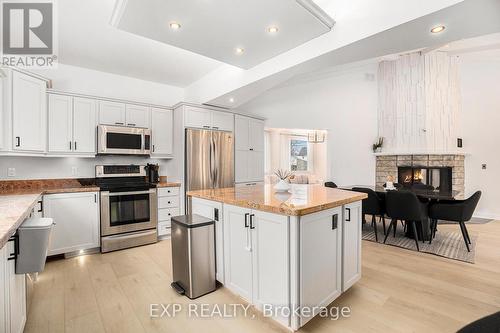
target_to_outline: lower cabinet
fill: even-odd
[[[319,307],[328,305],[342,293],[342,207],[332,209],[303,216],[300,219],[300,275],[299,279],[301,296],[300,305],[304,307]],[[314,308],[313,316],[310,316],[301,318],[301,327],[315,315],[319,312],[320,308]]]
[[[290,302],[289,283],[289,270],[288,217],[224,204],[224,249],[225,271],[225,286],[262,310],[264,305],[281,306],[289,306]],[[289,317],[272,317],[286,326],[289,326]]]
[[[168,187],[166,188],[158,188],[158,237],[163,238],[169,237],[171,234],[171,217],[180,215],[180,202],[179,187]]]
[[[13,333],[22,333],[26,322],[26,278],[24,274],[19,275],[15,274],[15,260],[9,260],[15,251],[14,247],[14,242],[8,242],[0,251],[0,332]]]
[[[215,221],[215,243],[216,265],[216,279],[223,284],[225,283],[224,274],[224,251],[223,243],[224,245],[223,228],[223,220],[222,203],[195,198],[191,198],[191,213],[206,217]]]
[[[100,246],[99,229],[100,229],[99,216],[99,192],[82,192],[80,193],[70,193],[45,195],[43,199],[44,208],[43,213],[44,217],[49,217],[54,219],[55,225],[53,228],[50,241],[48,255],[54,255],[92,248],[96,248]]]
[[[342,280],[342,292],[345,292],[361,278],[361,274],[362,224],[362,202],[355,202],[344,206],[343,219],[343,226],[342,230],[343,237],[342,242],[343,246],[342,271],[343,275]]]

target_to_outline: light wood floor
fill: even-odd
[[[469,264],[389,246],[384,246],[369,242],[363,242],[363,277],[353,288],[334,302],[333,306],[350,306],[352,317],[333,321],[327,318],[315,318],[300,331],[309,332],[453,332],[467,323],[500,310],[500,220],[484,225],[469,225],[470,232],[479,234],[477,250],[476,264]],[[99,254],[49,262],[36,284],[25,332],[47,333],[66,332],[270,332],[286,331],[269,320],[258,315],[256,319],[241,317],[234,319],[188,319],[185,314],[172,319],[150,319],[149,314],[149,303],[188,303],[187,298],[178,296],[170,287],[171,277],[170,245],[168,240],[157,244],[103,255]],[[242,301],[223,288],[197,300],[198,303],[230,304]],[[452,229],[459,232],[458,226],[440,226],[440,229]]]

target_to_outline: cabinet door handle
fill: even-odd
[[[96,204],[97,202],[97,194],[94,194],[94,200]]]
[[[250,229],[255,229],[254,222],[254,216],[256,215],[252,214],[250,216]]]
[[[124,125],[124,123],[122,122],[115,122],[116,125]]]
[[[208,128],[209,130],[210,126],[203,126],[203,128]]]
[[[69,150],[72,150],[72,143],[73,142],[69,141]]]
[[[129,123],[126,125],[131,126],[135,126],[137,125],[133,123]]]
[[[14,243],[14,253],[11,253],[7,260],[11,261],[12,260],[17,260],[17,258],[19,254],[19,237],[17,234],[13,236],[8,240],[9,242],[13,241]]]
[[[346,208],[347,215],[346,220],[347,222],[351,221],[351,210],[350,208]]]
[[[77,143],[75,140],[74,145],[74,149],[76,152],[77,148]]]
[[[218,127],[212,127],[212,128],[217,130],[218,129],[220,128]]]
[[[248,150],[252,151],[255,149],[251,148]]]
[[[219,221],[219,210],[218,208],[214,208],[214,219],[215,221]]]
[[[338,226],[338,214],[336,214],[332,216],[332,230],[336,230]]]
[[[152,147],[152,151],[155,152],[155,146],[153,143]]]
[[[20,137],[18,136],[15,137],[16,141],[16,145],[14,146],[19,147],[20,147]]]
[[[40,207],[38,211],[39,212],[43,212],[43,200],[41,201],[39,201]]]
[[[245,213],[245,228],[248,228],[249,226],[248,222],[248,218],[250,214],[249,213]]]

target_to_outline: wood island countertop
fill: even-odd
[[[367,198],[367,194],[325,187],[321,184],[313,185],[305,185],[293,184],[290,193],[276,193],[272,185],[261,185],[215,189],[191,191],[186,194],[190,197],[194,197],[257,210],[284,215],[293,216],[301,216],[340,206],[362,200]]]

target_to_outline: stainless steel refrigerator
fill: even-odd
[[[186,191],[206,189],[234,187],[234,137],[232,132],[217,131],[197,129],[186,129],[185,152],[185,187]],[[186,212],[190,211],[188,203],[186,200]]]

